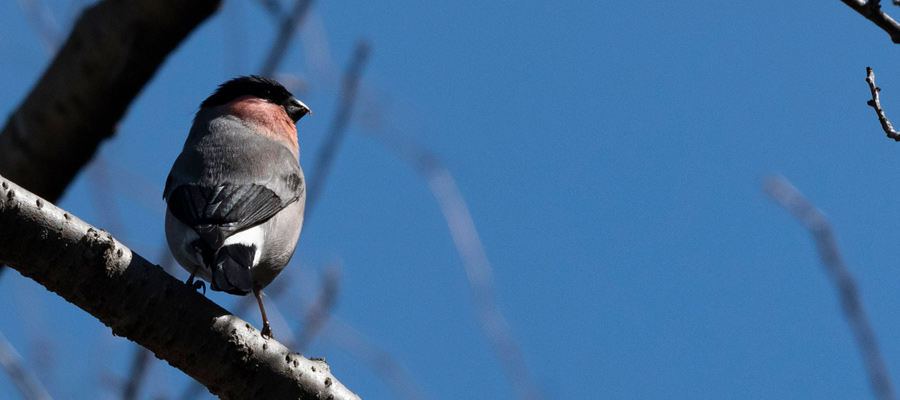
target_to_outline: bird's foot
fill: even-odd
[[[203,294],[205,297],[206,291],[206,284],[204,281],[200,280],[195,281],[193,275],[191,275],[186,282],[186,284],[190,286],[194,290],[196,291],[202,289]]]
[[[271,328],[268,322],[269,321],[266,321],[261,332],[262,337],[266,339],[273,339],[273,336]]]
[[[205,297],[206,291],[206,283],[201,280],[199,281],[194,282],[192,286],[194,290],[198,290],[202,289],[202,292]]]

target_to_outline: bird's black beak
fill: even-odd
[[[295,123],[298,121],[304,116],[308,114],[311,114],[311,110],[303,103],[295,98],[290,98],[284,106],[286,111],[289,116]]]

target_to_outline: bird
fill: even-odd
[[[190,275],[186,283],[196,290],[206,290],[204,281],[209,282],[210,289],[237,295],[254,294],[260,308],[263,326],[261,333],[264,338],[273,338],[261,295],[263,290],[278,276],[292,258],[302,229],[306,194],[305,178],[299,162],[299,150],[296,123],[312,111],[277,81],[251,74],[225,81],[202,102],[195,116],[183,149],[176,159],[166,181],[163,197],[166,203],[165,230],[168,245],[175,259]]]

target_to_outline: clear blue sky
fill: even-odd
[[[789,215],[762,195],[759,182],[770,172],[786,176],[830,217],[850,270],[855,273],[894,380],[900,383],[900,261],[900,212],[893,202],[900,197],[900,145],[884,137],[867,99],[865,66],[874,67],[886,112],[900,121],[900,50],[888,36],[839,1],[767,2],[488,2],[465,0],[447,6],[418,2],[318,2],[280,71],[306,81],[305,89],[294,91],[315,113],[300,123],[301,163],[308,169],[334,111],[340,76],[359,38],[373,46],[357,114],[314,214],[304,228],[291,270],[292,285],[276,305],[291,327],[299,327],[297,300],[314,301],[319,273],[328,263],[341,262],[341,290],[335,316],[395,357],[430,399],[508,399],[515,398],[478,322],[461,263],[427,183],[371,134],[389,132],[413,137],[441,156],[461,189],[493,266],[497,298],[545,398],[773,398],[871,398],[862,362],[810,237]],[[173,54],[131,107],[117,137],[105,143],[99,157],[114,179],[114,200],[124,228],[96,209],[91,182],[97,163],[81,174],[60,205],[94,225],[112,230],[124,243],[154,261],[162,250],[162,185],[200,102],[224,79],[256,72],[275,32],[271,20],[252,0],[231,0]],[[87,314],[10,270],[0,280],[0,328],[57,399],[116,398],[119,380],[127,374],[133,347]],[[0,110],[9,115],[36,80],[50,58],[16,1],[0,3]],[[305,354],[327,358],[337,378],[365,399],[395,398],[388,385],[326,333]],[[143,399],[178,396],[188,381],[180,372],[156,361]],[[46,5],[65,30],[79,1],[60,0]],[[0,376],[0,399],[18,396],[7,377]],[[233,310],[235,297],[212,292],[211,299]],[[256,309],[241,316],[258,325]],[[900,8],[884,4],[887,11],[900,17]]]

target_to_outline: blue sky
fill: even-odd
[[[315,112],[300,123],[301,163],[308,171],[335,109],[340,75],[359,39],[369,40],[372,49],[355,118],[316,209],[306,225],[290,269],[290,288],[275,304],[291,328],[299,328],[297,301],[314,301],[320,273],[330,263],[341,263],[341,289],[335,316],[394,357],[429,399],[515,398],[480,326],[460,259],[426,182],[379,140],[378,135],[399,134],[416,139],[440,156],[464,195],[493,268],[497,298],[536,383],[546,398],[864,398],[872,395],[852,336],[807,232],[759,190],[762,179],[773,172],[785,176],[827,214],[834,227],[847,263],[855,275],[895,382],[900,376],[900,249],[897,245],[900,145],[886,138],[866,100],[865,66],[874,67],[888,117],[900,118],[900,60],[887,35],[839,1],[699,3],[604,2],[483,2],[463,0],[449,5],[415,2],[318,2],[279,72],[306,82],[295,94]],[[252,0],[230,0],[176,51],[132,105],[118,133],[67,192],[60,205],[89,222],[109,230],[137,252],[155,261],[163,249],[161,189],[199,103],[223,80],[257,71],[275,32],[270,17]],[[116,398],[118,380],[127,374],[133,347],[90,316],[9,270],[0,280],[0,328],[56,398]],[[0,3],[0,110],[9,115],[36,80],[50,58],[16,1]],[[388,385],[325,331],[305,354],[327,358],[336,377],[365,399],[396,398]],[[156,361],[143,398],[177,397],[189,381],[180,372]],[[108,167],[121,231],[112,230],[115,220],[97,209],[91,178],[100,166]],[[63,0],[46,4],[61,26],[67,27],[78,2]],[[0,398],[17,396],[7,377],[0,375]],[[211,299],[232,310],[236,297],[212,292]],[[253,308],[241,317],[260,324]],[[900,17],[900,8],[884,5],[888,12]]]

